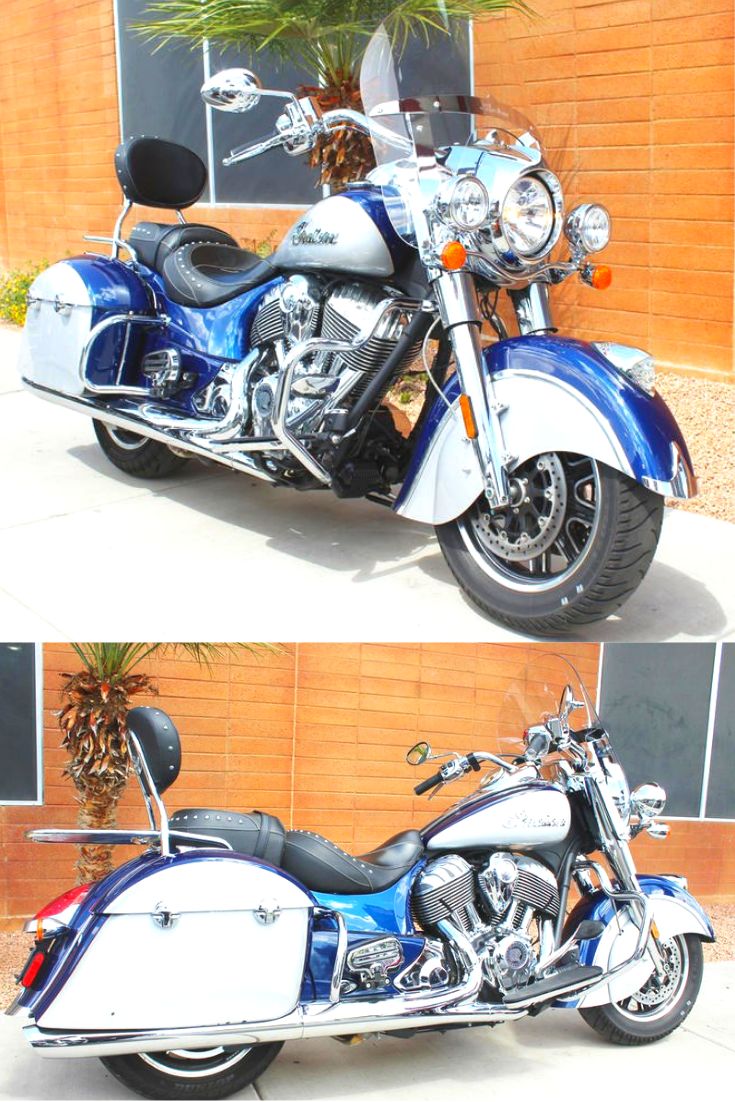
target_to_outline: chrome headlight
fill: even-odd
[[[656,782],[646,782],[636,787],[631,794],[631,811],[642,819],[653,818],[662,813],[665,807],[667,797],[664,788]]]
[[[574,251],[580,254],[586,255],[598,252],[605,248],[610,239],[611,231],[611,221],[609,213],[605,207],[599,204],[582,204],[571,211],[566,220],[564,231]]]
[[[482,182],[475,175],[463,175],[450,181],[440,189],[436,202],[437,211],[443,221],[464,231],[476,231],[489,219],[490,202],[487,190]]]
[[[538,176],[528,175],[516,181],[508,191],[502,205],[500,216],[503,235],[513,251],[523,257],[531,257],[541,252],[550,243],[555,225],[555,207],[550,191],[544,182]]]

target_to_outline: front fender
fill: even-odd
[[[609,897],[599,890],[584,896],[570,914],[565,926],[565,939],[583,921],[588,919],[604,922],[605,930],[599,938],[580,943],[580,964],[601,966],[605,972],[630,956],[634,950],[638,934],[638,927],[632,918],[628,907],[620,908],[617,913]],[[705,941],[715,941],[715,936],[711,921],[699,903],[688,891],[680,878],[666,875],[641,875],[638,879],[642,892],[651,899],[653,916],[661,940],[665,941],[677,935],[693,933]],[[645,958],[623,971],[610,983],[577,997],[559,1001],[554,1005],[578,1008],[617,1002],[639,990],[652,972],[651,960]]]
[[[489,345],[483,352],[483,369],[493,381],[496,399],[500,402],[504,450],[512,456],[511,470],[531,457],[549,451],[565,451],[585,455],[618,470],[661,495],[686,498],[697,492],[691,460],[681,431],[662,397],[644,392],[590,343],[552,336],[530,334]],[[485,488],[472,446],[466,437],[458,406],[459,380],[454,374],[436,400],[418,442],[394,510],[407,518],[439,525],[460,516]]]

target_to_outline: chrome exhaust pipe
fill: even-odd
[[[251,370],[259,355],[258,350],[254,350],[240,362],[233,373],[230,385],[230,399],[227,411],[221,419],[207,423],[206,419],[177,416],[163,410],[152,404],[144,404],[139,407],[140,416],[146,421],[161,429],[184,434],[191,437],[194,441],[210,439],[224,441],[236,435],[241,430],[241,422],[246,411],[246,383]]]
[[[71,396],[22,378],[24,388],[49,401],[119,428],[145,436],[197,457],[213,461],[230,469],[241,472],[270,483],[274,482],[273,478],[254,463],[247,454],[248,444],[240,445],[241,455],[231,451],[220,451],[208,445],[205,437],[195,440],[187,437],[179,438],[162,428],[154,426],[140,416],[138,407],[112,409],[92,398],[82,395]],[[259,443],[251,449],[255,451],[264,450]]]
[[[449,921],[443,920],[437,925],[450,944],[465,978],[452,988],[413,992],[389,1000],[377,998],[350,1002],[322,1002],[298,1007],[283,1018],[261,1022],[160,1030],[96,1031],[91,1032],[46,1030],[33,1023],[24,1027],[24,1032],[32,1047],[48,1057],[101,1056],[160,1051],[176,1048],[203,1048],[213,1044],[234,1046],[321,1036],[332,1036],[446,1025],[453,1023],[491,1023],[523,1016],[524,1011],[502,1005],[474,1002],[483,980],[482,966],[468,938]]]

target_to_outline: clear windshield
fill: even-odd
[[[362,62],[360,86],[365,113],[380,127],[372,138],[377,167],[376,177],[383,188],[389,214],[397,231],[413,244],[419,243],[423,229],[420,212],[426,209],[443,179],[450,173],[473,169],[484,145],[496,148],[511,147],[520,155],[525,147],[531,159],[541,150],[540,138],[524,113],[507,107],[492,97],[476,97],[452,84],[451,66],[446,66],[447,42],[435,37],[412,39],[409,50],[396,47],[383,24],[371,38]],[[476,150],[461,152],[461,147],[476,146]]]
[[[570,730],[575,731],[598,725],[599,721],[592,699],[578,671],[570,661],[555,653],[541,653],[534,657],[507,687],[498,718],[498,741],[504,753],[517,753],[522,746],[524,731],[530,727],[547,723],[550,718],[562,717]]]

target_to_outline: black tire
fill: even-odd
[[[146,479],[157,479],[170,476],[182,468],[188,461],[186,457],[178,456],[164,444],[116,427],[95,419],[93,423],[95,434],[104,453],[115,466],[127,474]]]
[[[635,995],[619,1004],[610,1004],[579,1010],[580,1015],[594,1030],[611,1043],[630,1046],[648,1044],[664,1038],[682,1024],[694,1006],[700,988],[703,972],[703,953],[701,941],[696,935],[686,934],[673,938],[667,945],[674,945],[686,963],[686,972],[678,989],[663,999],[658,1009],[640,1004],[641,1008],[637,1013],[628,1008],[624,1010],[624,1004],[636,1003]],[[651,981],[635,994],[646,998],[657,997],[655,992],[645,995]]]
[[[216,1055],[192,1052],[187,1054],[174,1052],[124,1055],[101,1058],[103,1065],[122,1083],[143,1098],[154,1099],[180,1099],[205,1100],[226,1098],[248,1086],[267,1069],[283,1047],[283,1041],[236,1048],[209,1050]],[[217,1070],[217,1063],[223,1066]]]
[[[663,518],[663,498],[615,470],[584,457],[563,453],[551,453],[531,459],[522,467],[531,469],[543,460],[551,461],[562,489],[558,509],[559,538],[542,555],[508,563],[490,549],[488,536],[482,536],[482,524],[487,532],[496,521],[479,499],[461,517],[436,528],[439,544],[452,573],[467,596],[492,619],[524,633],[559,636],[582,625],[603,619],[617,610],[641,583],[655,554]],[[577,488],[585,481],[591,501],[580,503]],[[544,570],[544,562],[562,563],[562,568]],[[540,563],[540,571],[532,576],[527,567]],[[490,537],[498,547],[498,528],[494,528]],[[566,564],[560,550],[563,545],[569,558]],[[545,507],[542,487],[538,501]],[[545,530],[551,539],[551,522]]]

